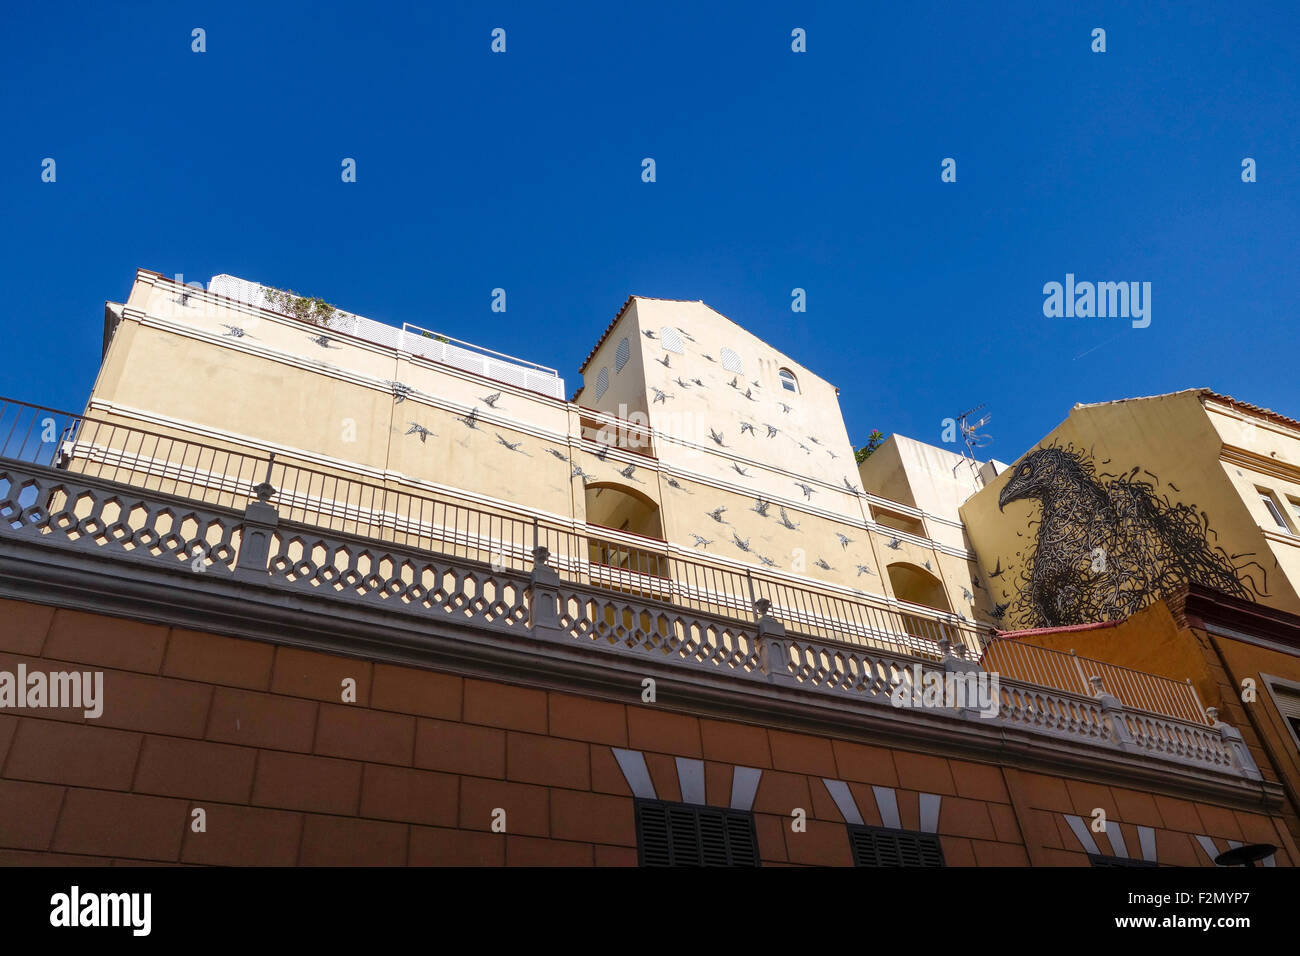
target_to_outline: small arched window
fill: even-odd
[[[607,368],[602,368],[597,376],[595,387],[595,399],[599,400],[603,395],[607,389],[609,384],[609,374]]]
[[[628,338],[624,337],[618,344],[616,351],[616,372],[621,372],[622,368],[627,364],[630,358],[630,344]]]
[[[782,367],[779,371],[779,377],[783,388],[789,392],[799,393],[799,388],[797,380],[792,372]]]
[[[744,375],[744,366],[738,354],[730,348],[723,347],[720,354],[722,367],[728,371]]]

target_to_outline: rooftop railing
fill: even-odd
[[[243,508],[263,484],[274,489],[273,502],[286,521],[525,572],[532,568],[534,548],[545,547],[560,578],[662,603],[742,621],[749,621],[755,600],[766,599],[793,633],[931,659],[939,658],[938,641],[945,638],[975,660],[982,653],[985,631],[971,621],[936,610],[806,585],[753,569],[683,557],[666,543],[587,526],[568,526],[511,511],[359,480],[299,464],[281,457],[256,455],[103,419],[0,398],[0,457],[50,466],[223,507]]]

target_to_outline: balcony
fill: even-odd
[[[589,526],[576,528],[332,475],[276,458],[252,455],[22,403],[0,402],[0,538],[24,543],[280,589],[302,598],[335,600],[424,617],[432,615],[471,626],[685,669],[698,674],[835,697],[846,703],[888,707],[893,689],[924,675],[1000,671],[996,719],[1003,728],[1259,779],[1239,734],[1205,715],[1183,684],[1098,662],[1074,662],[1073,672],[1050,651],[992,641],[970,622],[928,609],[844,596],[749,571],[683,558],[662,542]],[[971,718],[945,709],[951,719]]]

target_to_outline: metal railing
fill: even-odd
[[[272,500],[282,518],[293,523],[476,561],[526,573],[532,569],[534,548],[545,547],[560,578],[743,622],[752,622],[754,601],[765,598],[792,633],[938,660],[938,640],[945,638],[977,659],[983,650],[983,633],[975,623],[921,606],[902,606],[803,585],[758,570],[699,561],[676,554],[667,544],[606,529],[578,528],[442,496],[419,494],[316,469],[275,455],[255,455],[106,420],[0,398],[0,455],[220,506],[243,508],[263,482],[275,490]]]
[[[1088,697],[1093,696],[1099,688],[1114,696],[1127,707],[1163,714],[1193,723],[1209,725],[1209,721],[1194,686],[1190,681],[1183,682],[1103,661],[1025,643],[1013,637],[993,637],[987,641],[981,663],[985,670],[997,673],[1001,676]],[[1100,678],[1100,688],[1092,679]]]

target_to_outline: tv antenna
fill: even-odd
[[[963,441],[966,447],[964,454],[974,459],[974,450],[988,446],[993,440],[992,435],[982,434],[978,431],[991,421],[991,414],[987,413],[981,416],[977,421],[971,422],[970,418],[985,407],[985,403],[981,403],[973,408],[960,414],[957,418],[957,423],[962,435]]]

